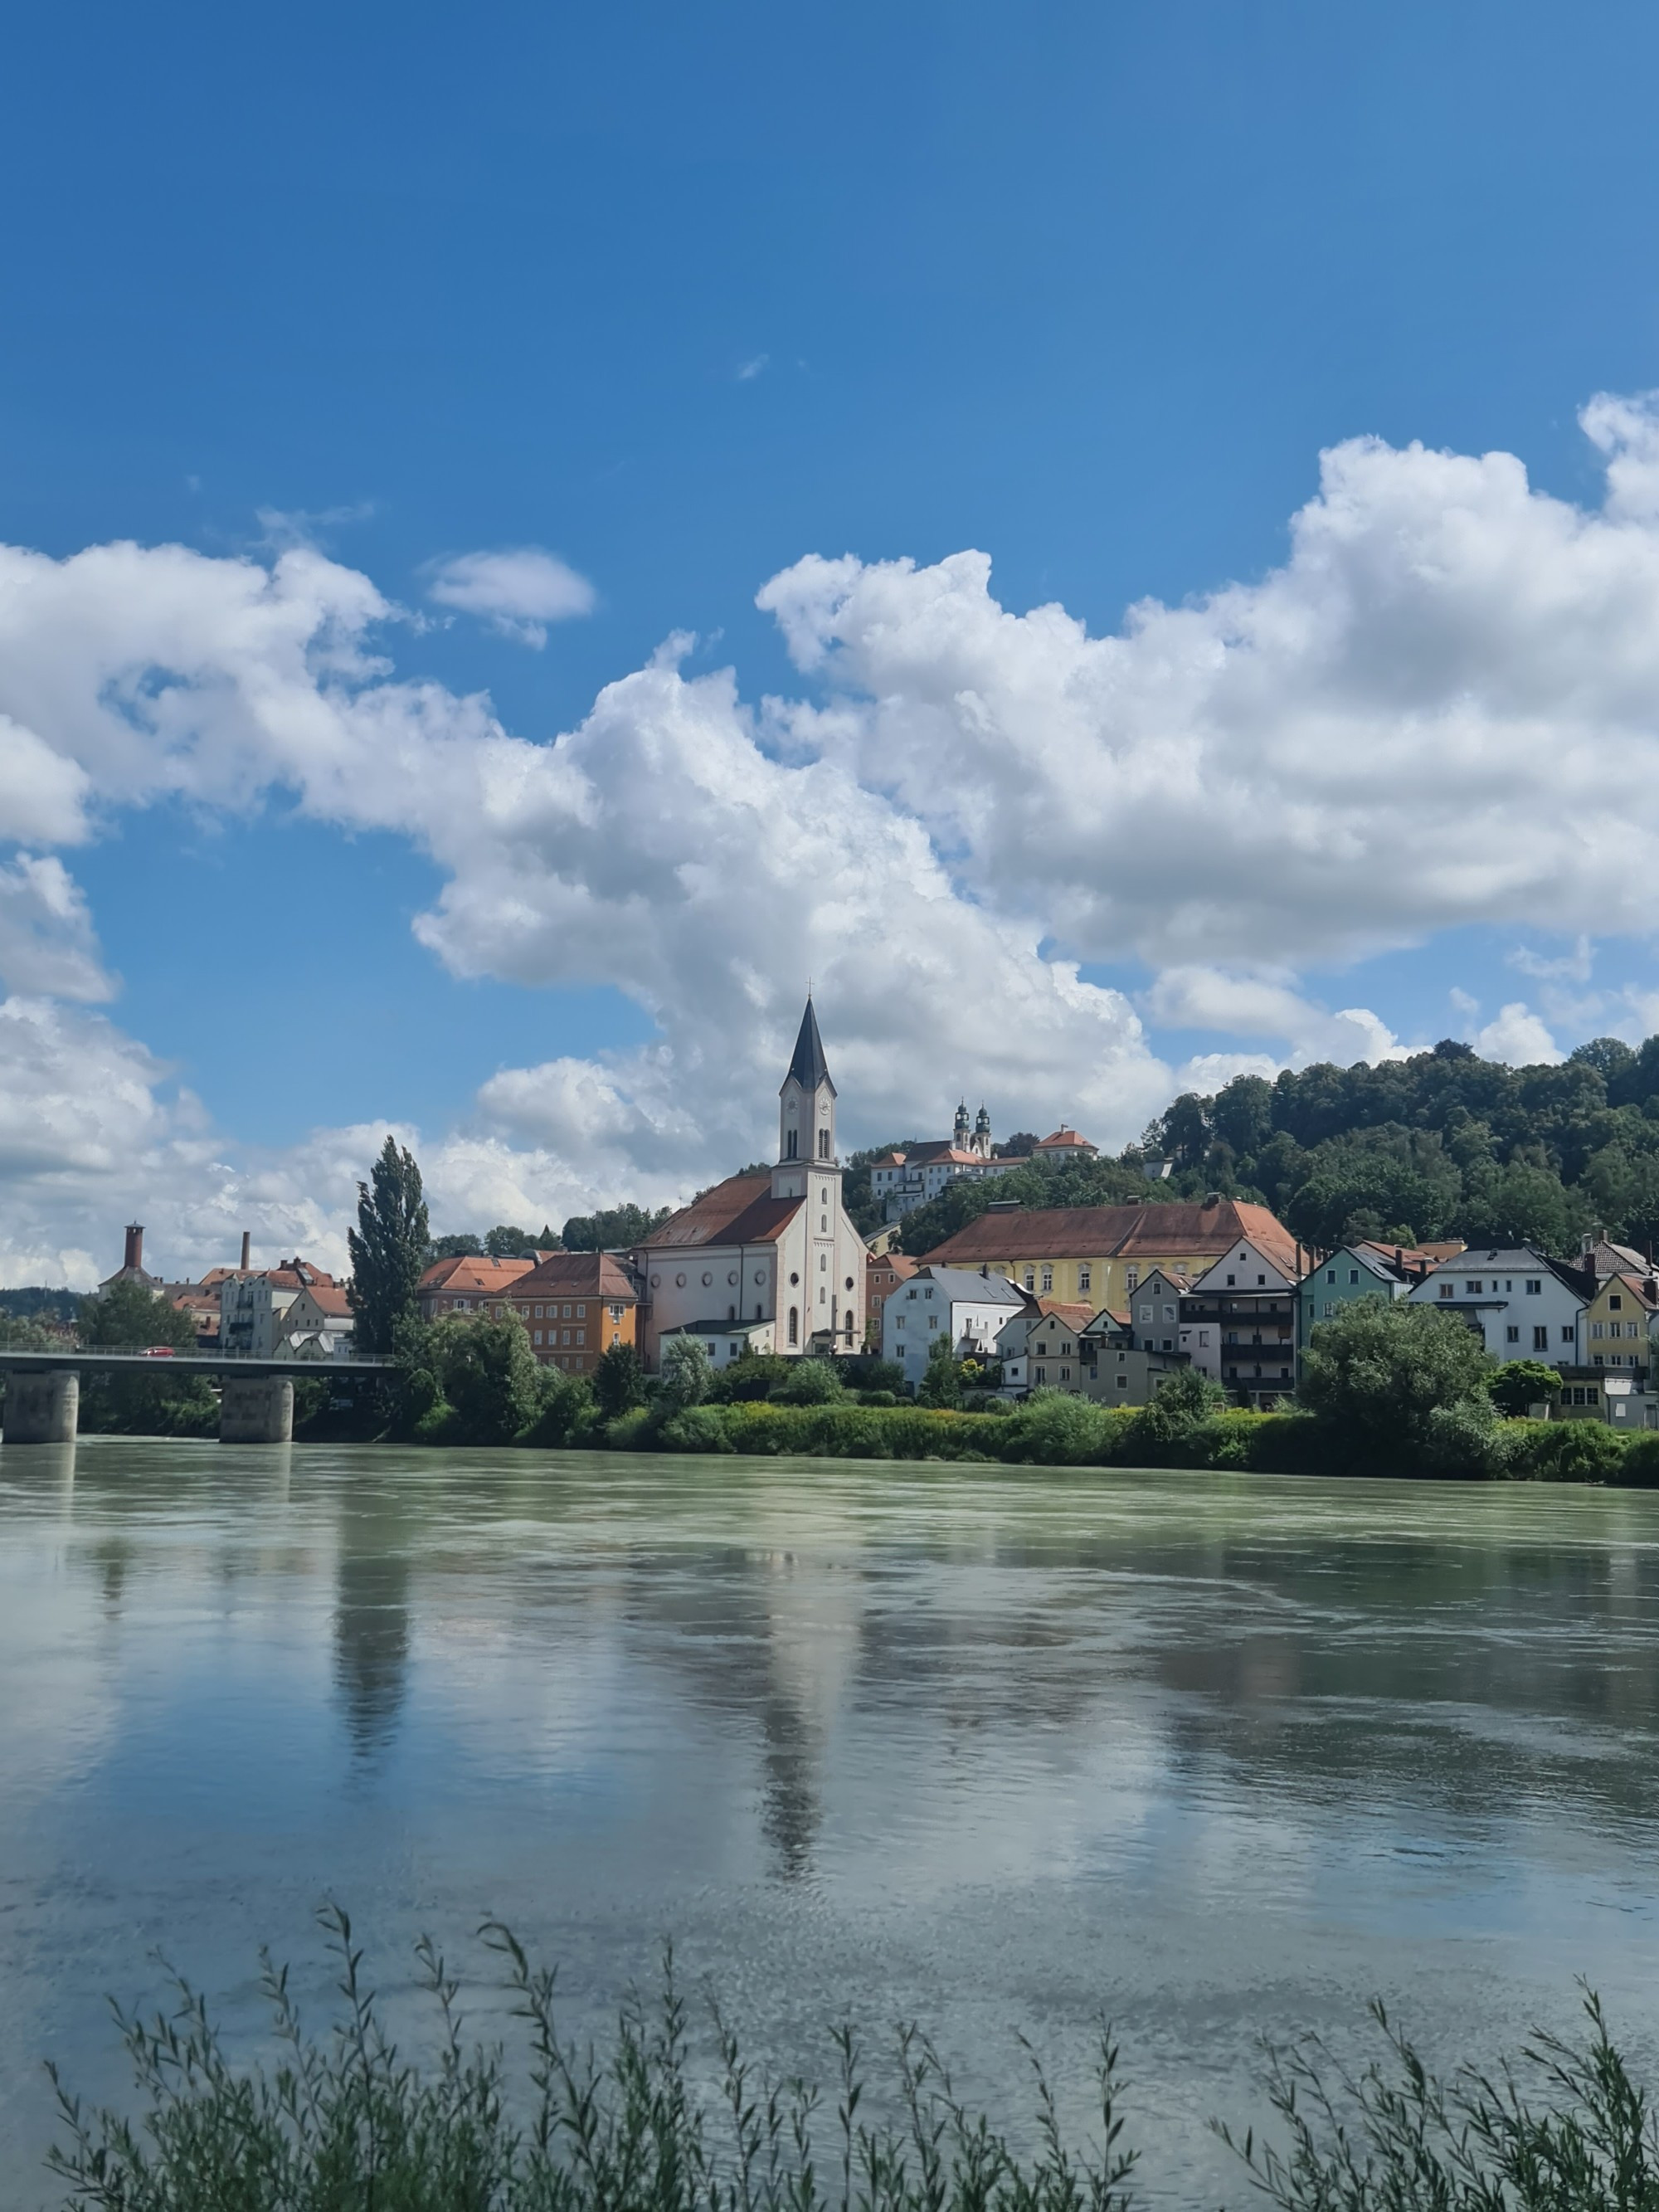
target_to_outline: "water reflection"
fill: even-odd
[[[334,1636],[335,1680],[354,1753],[362,1760],[371,1760],[386,1751],[393,1739],[405,1693],[410,1650],[410,1593],[411,1563],[399,1516],[382,1503],[364,1511],[348,1503],[341,1516],[335,1583]]]
[[[1155,2121],[1203,2169],[1202,2121],[1249,2073],[1257,2030],[1352,2025],[1376,1989],[1489,2049],[1537,2012],[1564,2020],[1579,1970],[1654,2028],[1659,1785],[1659,1498],[1142,1477],[334,1450],[240,1451],[82,1439],[77,1459],[0,1451],[0,1680],[28,1693],[0,1699],[0,1971],[17,2001],[0,2026],[0,2159],[40,2120],[33,2061],[103,2049],[102,1990],[145,1988],[152,1946],[177,1949],[211,1987],[239,1989],[259,1939],[304,1949],[312,1906],[336,1893],[386,1942],[422,1926],[456,1936],[498,1910],[563,1965],[571,2003],[606,2003],[671,1933],[790,2062],[829,2020],[925,2014],[988,2096],[1020,2073],[1012,2027],[1078,2031],[1108,2002],[1168,2087]]]

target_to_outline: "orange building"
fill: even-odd
[[[881,1341],[881,1315],[887,1296],[916,1272],[919,1262],[914,1258],[898,1251],[870,1252],[866,1261],[866,1342],[873,1348],[878,1348]]]
[[[621,1344],[638,1346],[639,1289],[626,1267],[610,1253],[551,1254],[513,1284],[507,1304],[527,1330],[538,1361],[574,1374],[591,1373],[602,1352]]]

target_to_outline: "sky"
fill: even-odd
[[[389,1127],[418,1153],[437,1230],[549,1222],[624,1198],[668,1203],[769,1150],[777,1086],[810,977],[840,1095],[843,1146],[945,1133],[959,1097],[1005,1131],[1071,1123],[1115,1149],[1184,1087],[1460,1038],[1517,1064],[1659,1028],[1649,888],[1659,858],[1659,341],[1654,313],[1659,20],[1638,6],[1162,0],[873,7],[294,4],[264,11],[63,3],[0,25],[0,1280],[94,1283],[134,1218],[167,1273],[300,1250],[338,1263],[356,1182]]]

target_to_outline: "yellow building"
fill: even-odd
[[[925,1256],[927,1262],[965,1268],[988,1268],[1038,1296],[1121,1313],[1138,1283],[1157,1267],[1190,1282],[1213,1266],[1233,1245],[1248,1242],[1297,1280],[1304,1271],[1302,1249],[1267,1207],[1218,1197],[1202,1203],[1141,1203],[1099,1207],[1033,1210],[997,1204]]]
[[[1589,1366],[1647,1370],[1650,1359],[1650,1335],[1659,1311],[1659,1303],[1649,1293],[1644,1279],[1620,1273],[1603,1279],[1583,1316],[1584,1361]]]

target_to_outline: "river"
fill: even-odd
[[[470,1931],[498,1913],[559,1968],[570,2022],[597,2021],[672,1936],[691,1985],[709,1982],[759,2048],[791,2064],[828,2065],[827,2027],[849,2015],[878,2039],[901,2015],[930,2025],[970,2095],[1004,2112],[1027,2104],[1017,2029],[1033,2038],[1077,2110],[1094,2015],[1118,2023],[1148,2195],[1184,2203],[1246,2197],[1205,2120],[1259,2116],[1257,2036],[1317,2027],[1349,2054],[1370,2049],[1364,2003],[1379,1992],[1437,2056],[1493,2056],[1536,2020],[1568,2026],[1583,1974],[1644,2063],[1659,2051],[1659,1495],[1164,1474],[87,1440],[70,1450],[0,1449],[0,2203],[51,2201],[31,2177],[51,2129],[43,2056],[98,2095],[123,2081],[102,1997],[160,1994],[158,1948],[213,1995],[239,2038],[251,2032],[256,1947],[269,1942],[319,2007],[326,1977],[311,1914],[329,1896],[349,1906],[395,2007],[410,1983],[410,1940],[430,1929],[470,1974],[485,1964]]]

